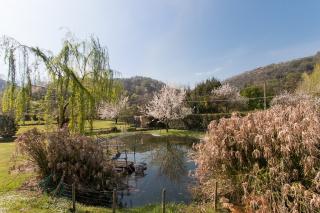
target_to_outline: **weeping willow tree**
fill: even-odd
[[[310,74],[304,73],[302,76],[302,81],[298,87],[297,90],[297,92],[304,93],[314,96],[320,96],[320,64],[316,64],[314,69],[312,73]]]
[[[55,55],[51,52],[42,50],[38,48],[26,46],[9,37],[3,37],[1,45],[4,55],[5,62],[8,66],[8,82],[7,87],[3,95],[3,112],[8,112],[14,114],[17,119],[21,119],[22,115],[28,110],[29,103],[32,98],[32,79],[37,75],[46,80],[46,94],[43,98],[43,103],[45,111],[43,116],[47,123],[57,122],[59,129],[68,124],[69,128],[76,132],[84,132],[86,121],[92,129],[92,121],[95,117],[99,103],[103,101],[108,101],[114,98],[119,93],[120,87],[113,82],[115,72],[110,69],[108,54],[106,48],[102,47],[98,39],[93,37],[87,40],[79,41],[73,38],[65,39],[61,51]],[[43,68],[40,73],[41,64]]]

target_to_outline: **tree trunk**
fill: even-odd
[[[168,118],[166,121],[166,132],[168,133],[169,128],[168,123]]]
[[[115,118],[115,124],[117,124],[118,120],[118,118]]]
[[[61,110],[59,114],[60,114],[58,118],[58,125],[61,130],[63,128],[65,124],[69,122],[69,121],[68,117],[67,119],[65,115],[66,113],[67,107],[69,103],[67,103]]]

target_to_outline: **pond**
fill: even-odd
[[[121,158],[125,157],[124,150],[128,151],[127,152],[128,161],[132,161],[136,163],[145,163],[147,168],[144,172],[144,175],[139,175],[134,173],[126,177],[124,181],[130,187],[123,191],[119,192],[119,202],[122,207],[134,207],[149,204],[161,203],[161,192],[164,187],[166,190],[166,202],[187,203],[191,202],[192,198],[190,191],[190,187],[194,185],[196,181],[192,174],[196,167],[195,163],[189,157],[192,152],[192,145],[198,142],[198,139],[188,137],[166,136],[158,136],[146,134],[134,134],[115,138],[112,140],[123,145],[120,149],[121,153],[120,159]]]

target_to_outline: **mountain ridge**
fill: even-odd
[[[290,86],[295,86],[301,79],[301,74],[305,72],[310,73],[313,71],[315,64],[320,62],[320,51],[315,54],[316,55],[304,57],[283,62],[270,64],[265,66],[260,67],[247,71],[241,73],[226,79],[222,82],[228,83],[241,89],[247,86],[251,85],[255,85],[263,83],[265,81],[278,81],[284,84],[288,81],[287,77],[295,75],[295,82]]]

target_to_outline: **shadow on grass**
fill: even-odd
[[[6,138],[0,137],[0,143],[11,143],[15,141],[16,137],[16,136],[12,137],[8,137]]]

